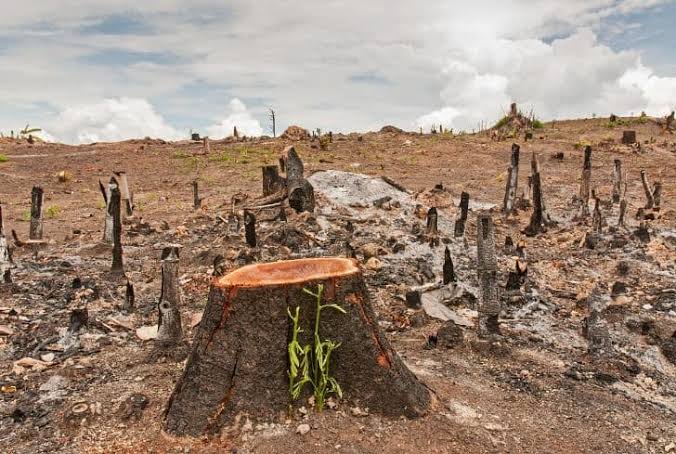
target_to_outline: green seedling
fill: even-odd
[[[296,306],[294,314],[287,308],[288,314],[293,323],[292,338],[288,346],[290,367],[288,372],[289,378],[289,391],[293,400],[298,399],[305,384],[308,383],[312,384],[316,408],[319,413],[323,410],[327,396],[334,393],[338,398],[342,398],[342,390],[336,379],[330,375],[330,361],[332,352],[342,345],[329,339],[322,340],[320,334],[320,323],[322,309],[333,309],[345,314],[345,310],[337,304],[322,304],[323,292],[324,288],[322,284],[318,284],[316,293],[304,287],[303,292],[312,296],[316,299],[316,307],[313,342],[312,350],[309,345],[301,346],[298,340],[298,334],[302,332],[299,326],[300,307]]]

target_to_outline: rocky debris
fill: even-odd
[[[443,326],[437,330],[436,337],[437,346],[447,348],[453,348],[463,344],[464,334],[463,329],[452,320],[450,320],[445,322]]]

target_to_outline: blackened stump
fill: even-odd
[[[111,189],[109,209],[108,212],[112,218],[112,234],[113,242],[111,271],[118,273],[123,273],[123,254],[121,240],[121,232],[122,228],[121,215],[121,195],[120,190],[116,185]]]
[[[320,325],[321,338],[342,343],[332,354],[330,369],[343,391],[343,398],[348,402],[369,408],[371,412],[394,416],[416,417],[424,414],[431,401],[430,392],[404,365],[378,327],[376,316],[371,306],[363,278],[356,261],[342,258],[317,258],[250,265],[239,269],[223,277],[213,279],[206,308],[194,340],[192,352],[167,406],[165,425],[167,431],[176,435],[198,436],[217,433],[222,427],[235,422],[236,415],[245,414],[253,418],[268,418],[283,415],[293,403],[289,395],[287,348],[291,333],[291,323],[286,309],[300,307],[301,344],[311,343],[317,300],[303,292],[303,287],[316,291],[318,283],[324,286],[323,304],[336,303],[346,310],[345,314],[332,310],[323,310]],[[312,390],[307,386],[297,404],[301,406]]]
[[[42,239],[43,231],[43,206],[44,190],[39,186],[33,186],[31,194],[31,213],[30,218],[29,239],[34,240],[38,240]]]
[[[461,211],[459,218],[455,221],[454,230],[454,237],[462,237],[464,234],[465,226],[468,214],[469,200],[469,194],[466,192],[462,192],[459,207]]]

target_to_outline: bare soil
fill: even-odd
[[[6,232],[15,229],[20,238],[27,238],[31,187],[38,184],[45,188],[45,237],[49,242],[36,259],[27,247],[14,249],[14,284],[0,288],[0,404],[0,447],[7,453],[243,452],[272,453],[318,452],[367,453],[599,452],[648,453],[676,452],[676,373],[664,350],[676,327],[676,287],[676,136],[664,133],[654,122],[633,118],[611,128],[607,118],[556,122],[534,131],[533,141],[514,140],[521,144],[520,188],[529,172],[531,151],[540,155],[546,206],[560,224],[535,238],[521,237],[531,210],[521,211],[515,220],[503,220],[500,214],[512,141],[493,141],[488,133],[471,135],[387,133],[335,135],[325,151],[309,140],[258,139],[229,143],[211,141],[211,155],[204,155],[202,143],[141,140],[81,146],[35,144],[0,138],[0,153],[9,159],[0,165],[0,195]],[[382,329],[404,362],[436,394],[439,404],[426,416],[416,419],[381,417],[346,401],[317,415],[306,402],[307,415],[275,415],[266,420],[239,420],[233,429],[211,439],[177,439],[162,433],[164,408],[185,363],[170,356],[158,356],[153,341],[140,340],[135,329],[156,324],[160,281],[159,255],[163,244],[181,243],[182,318],[188,345],[206,302],[213,258],[222,253],[228,270],[241,265],[244,240],[227,234],[218,217],[226,217],[234,193],[248,193],[251,199],[261,193],[261,166],[277,163],[280,152],[292,143],[305,162],[306,174],[333,169],[375,176],[386,175],[414,192],[425,207],[435,196],[429,190],[441,182],[446,198],[459,200],[461,191],[469,192],[472,201],[493,204],[498,245],[508,236],[525,242],[529,267],[526,295],[536,289],[542,308],[531,311],[521,295],[501,320],[502,338],[493,342],[477,339],[471,327],[463,327],[465,341],[451,348],[425,348],[427,340],[444,322],[405,307],[403,295],[415,273],[397,274],[383,255],[385,266],[366,270],[367,282]],[[584,144],[592,145],[592,184],[601,198],[610,199],[613,159],[620,158],[628,175],[627,245],[590,250],[582,244],[590,224],[573,221],[572,197],[578,192]],[[136,287],[136,312],[123,313],[125,281],[110,275],[110,247],[101,243],[105,213],[98,184],[119,169],[128,172],[136,207],[135,220],[122,226],[126,276]],[[603,358],[590,358],[583,332],[587,296],[599,281],[610,287],[617,281],[626,282],[627,292],[612,301],[606,314],[616,346]],[[663,184],[662,207],[657,219],[649,222],[650,242],[644,243],[631,236],[638,224],[633,214],[646,203],[638,171]],[[461,279],[474,280],[476,208],[470,212],[466,240],[450,238]],[[257,260],[275,260],[309,252],[313,243],[286,249],[270,240],[255,254]],[[88,307],[89,325],[71,336],[66,333],[73,308]],[[387,233],[390,213],[384,211],[381,218],[357,225],[357,229]],[[202,210],[192,210],[191,181],[198,179],[204,200]],[[636,129],[640,147],[620,144],[623,129]],[[315,245],[320,254],[341,254],[341,243]],[[500,283],[504,283],[512,259],[506,254],[500,258]],[[16,362],[28,356],[45,362],[32,367],[16,367]],[[307,217],[291,216],[288,224],[300,227],[308,224]],[[458,208],[446,205],[439,212],[453,220]],[[133,394],[143,394],[147,406],[129,404]],[[615,207],[606,211],[609,226],[616,223]],[[620,261],[628,263],[627,275],[617,274]],[[262,233],[272,233],[279,224],[262,225]],[[295,433],[301,423],[312,429],[305,435]],[[63,170],[68,181],[58,182]],[[549,158],[563,152],[563,160]],[[433,266],[437,278],[442,268]]]

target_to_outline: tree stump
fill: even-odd
[[[284,189],[286,185],[285,180],[279,174],[279,167],[276,165],[268,165],[262,167],[263,192],[263,196],[267,196],[278,192]]]
[[[467,219],[468,215],[469,199],[469,194],[463,191],[461,194],[461,199],[459,204],[460,212],[460,216],[456,220],[454,226],[454,237],[462,237],[464,234],[465,226]]]
[[[632,130],[625,130],[627,131],[623,131],[622,142],[622,144],[630,145],[636,143],[636,131]]]
[[[416,417],[424,414],[431,401],[429,391],[405,366],[379,329],[376,316],[371,306],[362,274],[355,260],[340,258],[314,258],[245,266],[223,277],[213,279],[207,304],[183,375],[178,382],[167,406],[165,426],[167,431],[176,435],[198,436],[217,433],[222,427],[234,422],[237,415],[245,414],[254,418],[283,417],[293,403],[289,389],[289,369],[288,349],[293,327],[288,311],[300,307],[299,327],[303,330],[299,337],[301,344],[311,345],[315,322],[316,298],[304,292],[304,288],[315,291],[320,283],[324,288],[323,304],[337,304],[346,311],[322,310],[319,326],[321,337],[341,344],[331,353],[330,372],[342,389],[344,400],[369,408],[371,412],[392,416]],[[302,404],[311,393],[307,386],[297,403]]]
[[[512,146],[510,167],[508,169],[508,173],[505,193],[503,205],[503,212],[506,216],[514,212],[514,204],[516,197],[518,181],[519,160],[520,146],[514,143]]]
[[[302,161],[293,147],[289,147],[287,151],[286,170],[289,205],[298,213],[306,211],[311,213],[314,212],[315,204],[314,191],[312,186],[304,177],[304,167]]]
[[[31,194],[31,209],[30,218],[29,239],[34,240],[38,240],[42,239],[43,231],[43,210],[44,190],[39,186],[33,186]]]
[[[589,216],[589,200],[591,189],[591,174],[592,170],[591,159],[592,151],[591,146],[586,146],[584,152],[584,159],[582,175],[579,192],[579,198],[581,202],[580,212],[578,216],[582,218]]]

